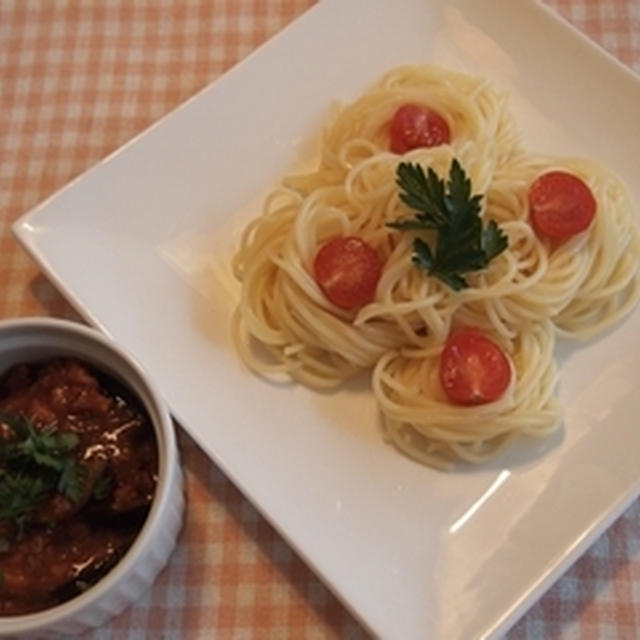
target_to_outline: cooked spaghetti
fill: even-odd
[[[287,177],[266,199],[262,215],[247,225],[232,265],[241,285],[241,300],[233,319],[234,340],[244,360],[255,372],[284,375],[316,388],[334,387],[362,371],[372,371],[372,387],[382,412],[386,437],[405,453],[431,466],[445,467],[455,460],[482,461],[522,434],[543,437],[559,425],[562,415],[554,396],[556,377],[553,348],[556,336],[586,338],[610,326],[627,314],[640,297],[640,242],[628,193],[618,177],[591,161],[528,154],[522,147],[506,95],[484,80],[430,65],[401,67],[391,71],[359,99],[339,110],[325,132],[318,168],[308,175]],[[462,406],[447,397],[437,371],[446,341],[461,327],[475,327],[499,346],[509,363],[510,380],[500,396]],[[554,171],[578,176],[593,197],[597,212],[587,228],[563,238],[549,237],[533,224],[532,183],[542,175]],[[370,300],[351,306],[331,298],[327,289],[332,282],[318,282],[317,262],[322,249],[335,238],[356,239],[381,265]],[[437,260],[442,251],[429,252],[427,245],[443,247],[454,220],[439,222],[423,212],[407,224],[420,188],[430,190],[454,215],[467,216],[479,232],[474,268],[438,277]],[[393,129],[397,115],[429,122],[421,140],[405,149],[392,138],[407,131],[406,122]],[[399,177],[401,168],[412,172],[404,184],[417,189],[415,194],[401,192]],[[463,247],[467,227],[458,225]],[[540,218],[547,216],[548,203],[542,202]]]

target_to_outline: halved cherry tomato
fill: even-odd
[[[439,372],[441,385],[450,401],[462,405],[476,405],[495,401],[506,391],[511,379],[511,369],[508,359],[500,347],[477,329],[470,328],[454,332],[446,342],[440,357],[440,367]]]
[[[573,174],[562,171],[550,171],[539,176],[531,185],[528,193],[530,216],[534,227],[539,233],[555,239],[566,239],[588,228],[594,218],[597,206],[596,201],[589,187],[579,178]]]
[[[355,236],[334,238],[322,246],[316,255],[313,267],[316,281],[328,299],[337,306],[347,309],[357,308],[372,301],[375,295],[376,288],[382,272],[382,263],[378,254],[370,245],[360,238]]]
[[[424,147],[433,147],[450,142],[450,132],[448,124],[437,112],[415,104],[406,104],[397,109],[390,124],[390,149],[395,153],[401,154],[415,148]]]

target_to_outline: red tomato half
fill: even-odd
[[[395,153],[401,154],[415,148],[424,147],[433,147],[450,142],[450,132],[447,122],[436,112],[421,106],[413,104],[407,104],[400,107],[395,113],[390,125],[390,149]]]
[[[361,238],[353,236],[334,238],[322,246],[316,255],[313,267],[316,281],[328,299],[337,306],[347,309],[357,308],[372,301],[382,272],[382,262],[376,251]]]
[[[530,186],[528,195],[530,215],[534,228],[540,233],[555,239],[566,239],[588,228],[593,220],[596,210],[596,201],[589,187],[579,178],[572,174],[561,171],[553,171],[540,175]]]
[[[475,329],[464,329],[452,334],[446,343],[440,357],[440,382],[449,400],[454,403],[464,405],[474,405],[487,403],[498,399],[508,387],[511,379],[511,367],[505,354],[499,346],[479,331]]]

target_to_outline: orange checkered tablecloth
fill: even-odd
[[[0,9],[0,317],[35,315],[76,316],[12,238],[9,225],[19,216],[225,71],[313,4],[312,0],[1,0]],[[232,484],[185,435],[181,434],[189,506],[186,523],[173,558],[150,592],[137,605],[86,638],[315,637],[366,637],[365,631]],[[640,638],[640,501],[636,501],[512,629],[508,638]],[[547,0],[549,5],[634,70],[640,73],[640,2],[636,0]]]

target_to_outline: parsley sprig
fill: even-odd
[[[421,237],[415,237],[413,245],[413,263],[457,291],[469,287],[464,274],[484,268],[509,245],[507,236],[492,219],[484,228],[480,217],[482,194],[472,194],[471,182],[458,160],[453,159],[446,184],[430,166],[426,175],[421,165],[414,163],[399,163],[396,172],[396,183],[401,189],[400,198],[405,204],[416,211],[415,218],[388,223],[389,227],[401,230],[435,230],[437,238],[435,249]]]
[[[26,522],[42,501],[53,492],[59,493],[74,503],[79,502],[83,496],[86,473],[86,467],[74,459],[73,452],[79,441],[77,435],[72,433],[57,433],[54,428],[48,427],[37,429],[25,417],[8,413],[0,413],[0,421],[8,426],[18,438],[0,442],[0,521],[9,521],[16,524],[20,535]]]

